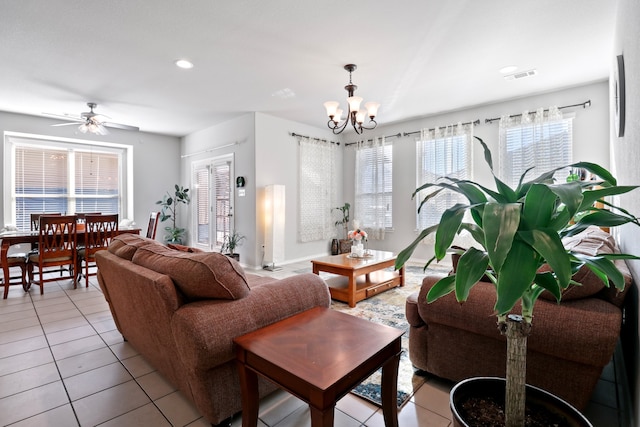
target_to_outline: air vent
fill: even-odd
[[[515,80],[529,77],[534,76],[538,73],[536,69],[531,69],[533,70],[529,70],[515,73],[507,75],[504,76],[505,80]]]

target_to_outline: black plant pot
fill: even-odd
[[[238,253],[226,253],[225,255],[236,260],[236,261],[240,262],[240,254]]]
[[[472,397],[481,397],[485,398],[492,397],[497,401],[504,402],[505,388],[506,382],[504,378],[490,377],[477,377],[464,380],[456,384],[450,392],[450,406],[453,418],[453,427],[470,427],[474,425],[467,422],[462,405],[466,400]],[[570,427],[593,427],[591,423],[576,409],[564,400],[544,390],[530,385],[526,385],[526,406],[533,405],[541,411],[548,411],[564,418]]]

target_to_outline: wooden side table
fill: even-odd
[[[335,403],[382,366],[382,407],[386,427],[397,427],[397,381],[403,331],[374,323],[343,313],[322,307],[317,307],[263,328],[234,339],[242,393],[242,427],[256,427],[258,417],[258,374],[310,404],[312,427],[333,427]]]

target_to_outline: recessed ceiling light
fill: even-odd
[[[500,69],[499,72],[503,74],[511,73],[517,70],[518,67],[517,66],[509,65],[511,66],[506,66]]]
[[[176,66],[177,66],[184,69],[189,69],[193,68],[194,64],[189,61],[185,59],[180,59],[176,61],[175,62]]]

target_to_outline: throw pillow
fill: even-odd
[[[247,296],[250,290],[245,274],[241,266],[234,260],[222,254],[215,252],[189,252],[176,250],[160,245],[148,245],[138,249],[133,257],[132,262],[171,277],[175,284],[186,297],[190,299],[239,299]]]

